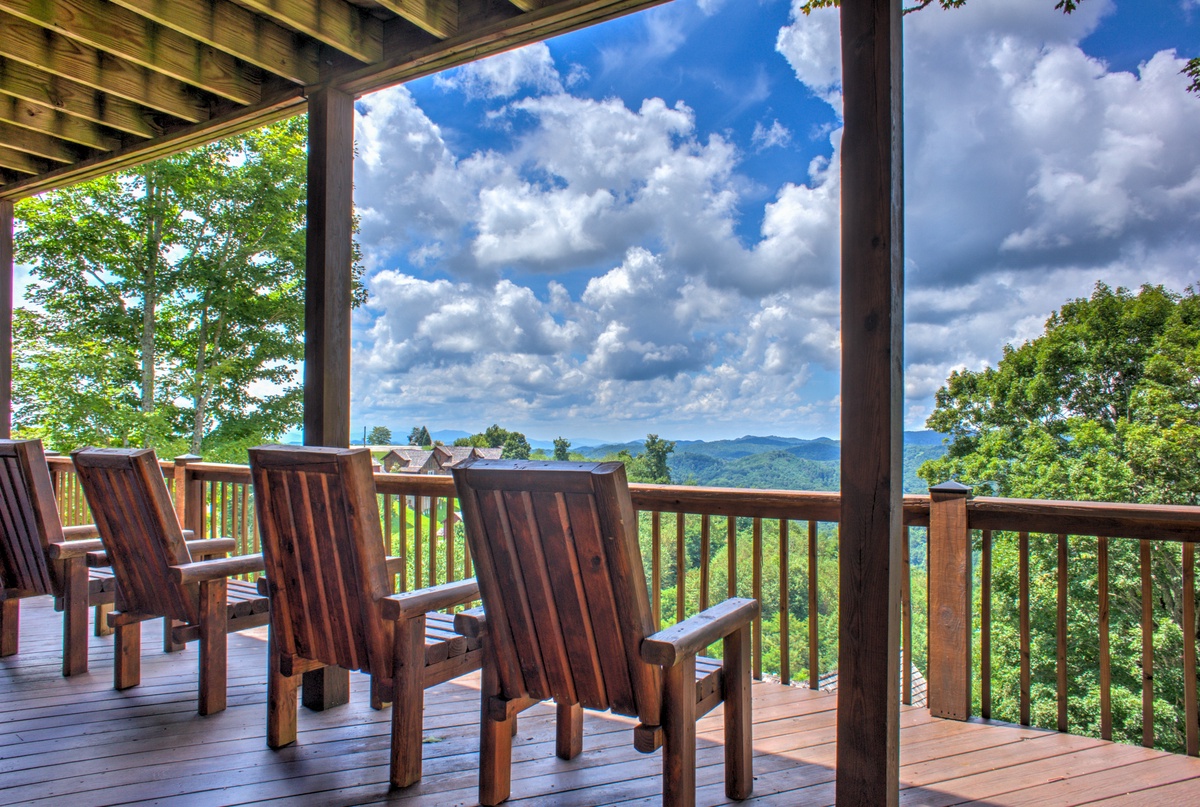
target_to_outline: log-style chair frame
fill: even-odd
[[[269,618],[266,598],[259,596],[253,584],[227,579],[263,570],[261,554],[194,561],[195,556],[226,553],[236,546],[232,539],[189,541],[178,519],[153,449],[86,448],[72,452],[75,469],[117,581],[115,611],[108,615],[109,625],[115,628],[114,687],[120,691],[140,683],[141,622],[161,617],[170,620],[170,641],[178,645],[199,641],[199,678],[198,711],[203,716],[226,709],[227,669],[227,634],[266,624]]]
[[[386,557],[369,450],[279,446],[264,446],[249,450],[257,514],[271,605],[268,692],[268,746],[278,748],[296,740],[296,693],[299,675],[327,664],[371,674],[373,706],[392,702],[390,780],[393,787],[406,787],[421,779],[424,689],[480,668],[483,656],[481,642],[455,633],[451,615],[431,613],[478,600],[478,587],[473,579],[393,595],[393,581],[403,559]]]
[[[93,525],[63,528],[57,506],[54,489],[41,440],[0,440],[0,656],[11,656],[19,650],[19,607],[21,598],[47,595],[55,597],[55,608],[64,612],[62,674],[67,677],[88,671],[87,607],[96,608],[95,628],[98,636],[109,633],[104,617],[114,601],[114,579],[108,571],[89,570],[89,554],[103,550]]]
[[[695,720],[724,700],[726,794],[739,801],[752,793],[750,657],[751,623],[760,610],[757,600],[732,598],[666,630],[655,632],[638,540],[637,523],[622,463],[571,463],[475,459],[452,469],[483,601],[483,614],[468,611],[456,617],[460,630],[483,636],[486,652],[482,693],[479,801],[495,806],[510,796],[513,722],[520,711],[545,698],[557,701],[557,755],[567,760],[582,752],[582,706],[639,718],[634,737],[635,748],[647,753],[663,747],[663,802],[669,806],[695,804]],[[723,639],[723,662],[697,658],[699,651]]]

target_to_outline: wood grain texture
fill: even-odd
[[[970,716],[972,691],[971,685],[973,600],[972,578],[973,568],[970,534],[967,524],[967,490],[936,486],[930,489],[931,505],[929,535],[929,648],[928,652],[929,708],[935,717],[964,720]]]
[[[841,244],[842,423],[840,544],[838,768],[837,801],[846,804],[895,805],[898,797],[899,580],[901,528],[903,356],[903,190],[901,72],[902,34],[900,0],[866,0],[841,7],[844,127],[841,158],[842,213]]]

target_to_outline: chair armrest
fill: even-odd
[[[474,577],[466,580],[448,583],[415,591],[393,595],[378,601],[382,618],[393,621],[401,620],[431,611],[441,610],[480,598],[478,585]]]
[[[748,625],[759,613],[759,603],[756,599],[731,598],[684,621],[644,639],[639,650],[642,660],[670,668],[687,656],[694,656],[710,644]]]
[[[92,553],[105,551],[102,542],[98,539],[50,543],[46,552],[52,560],[60,560],[83,556]]]
[[[105,568],[111,566],[111,562],[106,551],[93,551],[87,553],[85,557],[85,565],[91,568]]]
[[[99,535],[98,530],[94,524],[63,527],[62,531],[65,539],[68,541],[76,541],[86,539],[98,539]]]
[[[231,538],[216,538],[212,539],[186,540],[186,544],[190,553],[201,558],[223,555],[236,550],[237,544],[236,540]]]
[[[456,631],[471,638],[481,638],[486,632],[486,615],[482,606],[460,612],[455,614],[454,625]]]
[[[196,540],[194,531],[190,529],[182,529],[182,534],[185,541],[191,541]]]
[[[262,571],[264,567],[262,554],[255,554],[195,562],[169,567],[177,582],[188,583],[205,581]]]
[[[396,575],[401,574],[405,567],[406,563],[406,558],[399,556],[387,556],[385,560],[388,575]]]

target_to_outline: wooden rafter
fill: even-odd
[[[319,48],[316,43],[257,15],[245,8],[227,0],[110,0],[115,4],[159,24],[295,83],[314,84],[319,81]]]
[[[152,138],[161,133],[140,106],[118,98],[105,96],[84,85],[8,59],[0,58],[0,92],[64,112],[70,115],[144,138]]]
[[[363,9],[340,0],[242,0],[242,4],[361,61],[369,63],[377,61],[383,56],[382,35],[382,23]]]
[[[18,151],[47,160],[63,163],[73,163],[81,157],[80,149],[73,148],[59,138],[43,133],[17,127],[11,124],[0,122],[0,142]]]
[[[112,54],[240,104],[254,104],[260,99],[261,71],[239,62],[235,58],[103,0],[0,0],[0,9],[92,47]]]
[[[443,39],[453,37],[458,33],[459,21],[459,3],[455,0],[377,0],[381,6],[414,24],[426,32]]]
[[[48,167],[47,163],[21,151],[5,146],[0,146],[0,167],[19,172],[34,175],[44,172]]]
[[[52,32],[6,13],[0,11],[0,55],[63,77],[193,123],[209,118],[209,106],[196,91],[181,82]]]
[[[66,114],[58,110],[31,103],[16,97],[0,93],[0,121],[25,130],[43,134],[93,149],[110,152],[118,150],[125,145],[121,137],[81,119]]]

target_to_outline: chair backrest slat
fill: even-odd
[[[390,594],[379,514],[368,450],[362,449],[308,448],[298,450],[280,446],[264,446],[249,451],[267,580],[272,604],[272,628],[279,653],[391,677],[390,626],[378,618],[376,601]]]
[[[661,670],[640,660],[640,642],[654,630],[637,540],[637,527],[622,464],[564,463],[476,460],[453,470],[488,621],[488,630],[497,650],[499,684],[505,697],[547,697],[638,717],[656,726],[661,708]]]
[[[63,535],[48,468],[40,440],[0,440],[0,586],[45,594],[62,595],[61,564],[47,560],[45,550],[49,543],[63,541]]]
[[[116,605],[122,611],[166,616],[193,623],[198,621],[198,586],[176,583],[168,567],[192,562],[155,453],[152,449],[79,449],[72,454],[77,474],[118,582]]]

